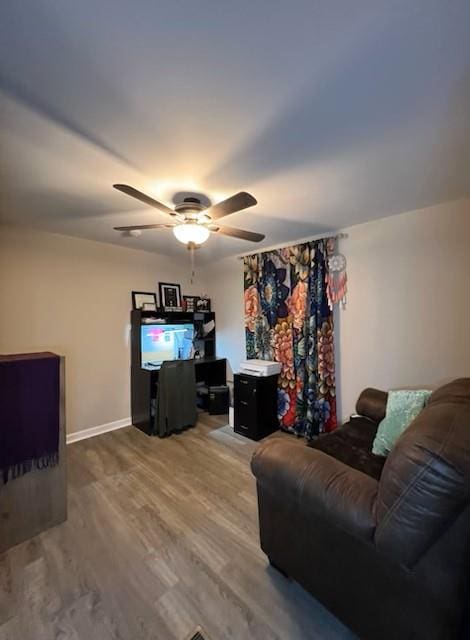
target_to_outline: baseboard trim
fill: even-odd
[[[131,425],[131,418],[127,418],[118,420],[75,432],[66,435],[66,444],[71,444],[78,441],[96,436],[108,432],[120,429]]]

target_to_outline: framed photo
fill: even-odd
[[[137,309],[148,310],[156,311],[157,307],[157,300],[156,293],[150,292],[146,292],[132,291],[132,298],[133,310]]]
[[[158,282],[159,291],[160,303],[162,307],[166,310],[181,310],[182,304],[181,289],[179,284],[168,283]]]
[[[210,311],[211,309],[211,302],[209,298],[199,298],[197,301],[197,311]]]
[[[184,295],[183,298],[183,307],[185,311],[189,312],[193,312],[197,311],[197,302],[200,298],[197,296],[190,296]]]

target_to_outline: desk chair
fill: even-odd
[[[197,420],[196,397],[196,385],[195,366],[193,360],[163,361],[158,377],[157,403],[154,427],[154,434],[163,437],[195,425]]]

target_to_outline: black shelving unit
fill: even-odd
[[[195,329],[195,337],[194,344],[195,348],[199,353],[202,358],[213,358],[216,354],[216,343],[215,320],[215,312],[195,312],[190,314],[193,318]],[[209,333],[205,334],[204,329],[210,322],[214,322],[214,328]]]
[[[226,385],[226,358],[216,358],[216,333],[215,328],[208,334],[204,336],[203,326],[216,319],[214,312],[170,312],[162,310],[154,311],[132,310],[131,315],[131,406],[132,424],[149,435],[153,433],[153,418],[155,414],[158,377],[158,369],[149,369],[141,367],[141,325],[154,322],[164,324],[192,323],[195,327],[195,336],[194,345],[201,357],[195,360],[197,382],[203,382],[209,386]]]

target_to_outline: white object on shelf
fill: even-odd
[[[215,321],[213,320],[211,320],[207,323],[203,324],[203,336],[205,337],[215,329]]]
[[[250,375],[261,377],[276,375],[281,372],[281,364],[277,362],[257,359],[251,359],[240,362],[240,373]]]

